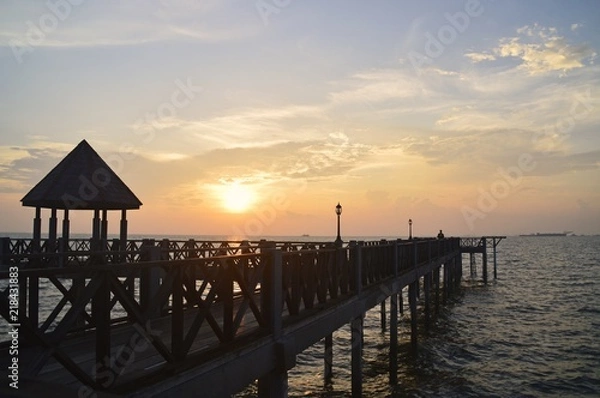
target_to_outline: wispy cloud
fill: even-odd
[[[248,147],[222,148],[209,151],[193,157],[188,157],[162,164],[145,156],[140,161],[144,163],[144,168],[147,172],[142,178],[152,175],[154,179],[161,175],[174,176],[169,187],[156,193],[169,202],[173,196],[172,192],[188,192],[195,203],[200,204],[200,198],[212,197],[216,188],[233,183],[246,185],[265,192],[287,188],[296,189],[310,182],[315,183],[343,178],[371,161],[371,156],[376,149],[372,146],[350,140],[348,136],[341,132],[334,132],[319,139],[280,143],[257,147]]]
[[[179,153],[171,152],[152,152],[146,151],[141,155],[146,157],[151,160],[158,162],[168,162],[181,160],[189,158],[189,155]]]
[[[590,170],[600,170],[600,150],[593,150],[589,151],[567,154],[555,153],[549,153],[537,154],[536,161],[538,163],[538,167],[531,173],[534,175],[546,176],[555,175],[571,172]]]
[[[464,177],[477,174],[490,175],[500,167],[507,168],[516,165],[520,156],[527,153],[536,163],[536,167],[528,173],[529,175],[544,176],[556,175],[575,171],[600,169],[600,150],[595,150],[576,152],[567,151],[565,147],[540,150],[533,139],[535,132],[527,130],[498,130],[485,131],[457,132],[447,134],[443,136],[415,137],[405,140],[404,149],[407,153],[423,157],[432,165],[454,164],[460,168]]]
[[[193,120],[174,117],[163,118],[154,121],[132,126],[133,129],[154,129],[159,133],[163,131],[178,131],[194,138],[199,142],[203,142],[205,150],[224,148],[265,146],[292,140],[296,141],[309,140],[323,134],[316,134],[311,127],[307,129],[304,125],[314,126],[317,121],[327,119],[321,107],[315,106],[289,105],[291,106],[254,108],[232,110],[226,114],[203,119],[197,119]]]
[[[488,61],[492,61],[496,60],[496,56],[492,54],[484,53],[477,53],[471,52],[473,53],[465,53],[465,56],[471,60],[471,61],[476,63],[479,62]]]
[[[556,71],[567,72],[571,70],[581,68],[593,62],[597,55],[596,51],[587,44],[572,45],[564,36],[559,35],[558,30],[553,27],[544,27],[537,24],[527,25],[517,29],[517,36],[500,39],[498,46],[493,49],[493,54],[473,52],[464,55],[474,62],[478,62],[494,60],[498,58],[509,58],[516,59],[521,63],[517,66],[532,75]],[[570,29],[575,30],[580,26],[574,23]]]
[[[223,14],[229,15],[226,4],[213,1],[200,2],[179,0],[174,2],[160,1],[149,2],[135,1],[110,4],[104,3],[95,4],[87,3],[60,11],[58,17],[55,10],[45,7],[29,7],[22,5],[5,11],[3,27],[0,31],[0,46],[24,46],[58,48],[85,47],[128,46],[167,41],[180,41],[213,42],[243,39],[253,36],[259,31],[259,27],[248,24],[223,24]],[[38,20],[57,20],[51,29],[40,25]]]
[[[350,80],[345,82],[345,86],[350,86],[341,90],[330,93],[329,98],[334,104],[353,102],[375,103],[393,99],[407,98],[414,97],[422,93],[423,87],[420,81],[409,75],[402,70],[384,69],[378,69],[357,73],[351,76]]]
[[[343,133],[332,133],[317,139],[302,141],[293,141],[260,147],[230,148],[218,149],[197,157],[197,161],[212,165],[216,176],[234,176],[238,178],[253,178],[257,175],[264,179],[267,175],[278,180],[295,179],[311,179],[339,175],[355,167],[359,167],[366,155],[371,151],[372,147],[361,143],[352,141]]]
[[[48,141],[46,137],[39,136],[33,138],[28,144],[16,146],[0,146],[0,192],[23,192],[28,189],[48,172],[73,148],[72,145]]]

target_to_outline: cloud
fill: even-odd
[[[53,168],[57,165],[61,158],[65,156],[74,147],[69,144],[45,141],[45,137],[37,136],[31,142],[26,145],[14,146],[0,146],[0,192],[24,192],[31,188]]]
[[[497,59],[494,55],[485,53],[466,53],[465,56],[475,63],[486,61],[492,61]]]
[[[189,203],[200,204],[205,198],[212,197],[216,188],[233,183],[243,184],[265,193],[277,189],[295,189],[309,182],[328,181],[349,175],[353,171],[370,161],[373,147],[353,141],[342,132],[334,132],[323,138],[305,141],[280,143],[258,147],[242,147],[214,149],[198,155],[164,163],[145,157],[138,159],[139,167],[144,170],[143,176],[136,173],[136,183],[143,186],[151,185],[152,181],[163,180],[162,176],[168,176],[169,184],[154,189],[151,194],[168,203],[181,193],[190,199]]]
[[[517,29],[518,36],[500,39],[498,46],[493,49],[493,54],[472,52],[464,55],[474,62],[489,61],[501,58],[512,58],[520,61],[519,68],[525,70],[531,75],[537,75],[555,71],[560,71],[564,73],[571,70],[581,68],[592,62],[597,55],[593,48],[586,44],[574,45],[568,42],[564,37],[559,35],[557,29],[553,27],[547,28],[537,24],[531,26],[527,25]]]
[[[203,191],[202,186],[195,182],[188,182],[173,186],[160,195],[159,197],[162,202],[175,208],[181,209],[183,206],[188,207],[195,207],[201,205],[206,202],[207,196]]]
[[[215,1],[198,2],[181,0],[172,2],[163,1],[151,2],[133,1],[129,2],[86,4],[70,8],[68,12],[62,9],[58,19],[56,12],[43,6],[31,7],[21,4],[6,12],[5,19],[0,18],[4,28],[0,31],[0,46],[19,47],[27,46],[53,48],[127,46],[166,41],[187,41],[216,42],[237,40],[256,35],[260,28],[259,24],[237,23],[225,24],[223,16],[239,15],[232,14],[228,4]],[[38,21],[56,19],[56,26],[44,29]]]
[[[578,131],[594,125],[600,121],[600,115],[594,111],[600,104],[594,89],[600,81],[598,74],[600,67],[593,65],[572,73],[559,81],[550,76],[534,78],[515,68],[496,71],[485,68],[459,72],[457,76],[444,76],[443,80],[434,84],[430,79],[428,89],[432,94],[426,100],[417,98],[398,112],[409,110],[413,115],[421,109],[427,109],[427,114],[434,123],[434,130],[447,132],[458,131],[476,131],[509,129],[535,131],[552,129],[556,130],[566,129]]]
[[[600,170],[600,150],[592,150],[583,152],[567,154],[555,153],[534,153],[534,158],[538,165],[530,174],[544,176],[556,175],[571,172],[590,170]]]
[[[248,147],[257,147],[276,144],[292,140],[309,140],[317,136],[316,129],[304,126],[316,125],[317,120],[321,122],[326,118],[321,107],[315,106],[290,105],[278,107],[250,108],[231,111],[227,114],[204,119],[191,120],[174,117],[165,117],[131,126],[136,131],[144,131],[155,134],[165,134],[171,131],[183,133],[201,143],[204,151],[221,148]],[[319,131],[318,136],[323,135]]]
[[[0,146],[0,167],[8,167],[17,160],[22,158],[29,157],[30,152],[24,148],[20,147],[8,146]]]
[[[157,162],[167,162],[181,160],[185,159],[189,157],[189,155],[173,152],[151,152],[147,151],[141,155],[147,157],[150,159]]]
[[[158,17],[167,20],[177,18],[188,17],[192,14],[197,16],[202,15],[206,15],[219,9],[219,6],[225,3],[221,0],[205,0],[201,1],[193,0],[159,0],[153,9],[152,13]],[[134,9],[147,2],[148,1],[138,0],[138,5],[132,0],[130,7]],[[124,6],[127,7],[126,3]]]
[[[406,74],[403,70],[381,69],[377,69],[354,74],[347,83],[351,88],[330,93],[329,98],[332,103],[336,104],[354,102],[375,103],[393,99],[410,98],[419,95],[422,91],[422,86],[419,80]]]
[[[453,164],[466,172],[463,176],[495,172],[498,167],[510,167],[516,165],[520,156],[527,154],[531,156],[537,165],[529,174],[543,176],[556,175],[574,171],[600,169],[600,150],[594,150],[579,152],[570,152],[563,146],[545,150],[539,150],[534,139],[536,135],[533,131],[512,129],[508,130],[497,129],[486,131],[454,132],[446,133],[442,136],[420,137],[413,137],[404,140],[404,149],[406,153],[423,157],[428,163],[436,166]]]
[[[531,134],[525,131],[513,130],[502,130],[498,129],[487,131],[454,132],[448,131],[441,135],[426,137],[413,137],[406,139],[404,149],[407,153],[423,157],[432,165],[456,164],[463,168],[470,168],[476,163],[478,171],[482,171],[492,169],[498,165],[510,164],[515,162],[519,155],[531,149]]]
[[[482,131],[503,128],[518,128],[522,127],[520,120],[516,120],[509,112],[503,110],[503,104],[498,104],[496,107],[488,108],[487,104],[476,104],[460,106],[455,106],[442,114],[435,123],[435,126],[446,131]]]
[[[215,174],[218,178],[233,177],[240,179],[254,179],[259,175],[261,180],[319,179],[339,175],[359,166],[370,152],[372,147],[359,143],[351,141],[349,137],[343,133],[337,132],[316,140],[289,142],[260,147],[221,148],[196,157],[198,162],[212,165]]]
[[[351,140],[345,133],[335,132],[318,139],[282,142],[269,145],[228,147],[214,149],[192,156],[183,157],[164,162],[162,158],[143,153],[135,162],[139,162],[138,167],[144,170],[144,175],[137,177],[155,179],[159,175],[169,175],[176,184],[200,179],[206,182],[215,183],[222,180],[270,184],[283,181],[321,179],[339,176],[368,162],[368,158],[374,147]]]

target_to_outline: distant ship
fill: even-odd
[[[565,232],[555,233],[540,233],[524,234],[519,235],[521,236],[532,236],[539,237],[558,236],[566,236],[572,233],[574,231],[563,231]]]

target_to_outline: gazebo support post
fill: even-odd
[[[101,256],[101,260],[104,265],[107,259],[106,251],[108,250],[108,239],[107,241],[108,233],[108,223],[107,210],[103,208],[102,212],[101,229],[100,250],[103,254]]]
[[[38,318],[39,296],[39,280],[37,276],[31,276],[29,279],[29,292],[28,296],[29,300],[28,305],[28,315],[31,327],[37,330],[39,317]],[[36,207],[36,208],[33,226],[33,235],[32,250],[33,258],[29,265],[33,267],[33,268],[40,267],[41,263],[41,207]]]
[[[126,210],[122,208],[121,212],[120,229],[120,251],[124,253],[120,256],[120,261],[122,262],[126,262],[126,255],[125,253],[127,249],[127,226],[128,226],[126,214]]]
[[[68,262],[69,241],[70,232],[69,209],[64,209],[62,225],[62,238],[60,242],[59,250],[60,254],[59,266],[64,267]]]
[[[103,242],[102,251],[106,250],[105,249],[105,245],[107,241],[108,231],[108,227],[107,210],[102,210],[101,231],[101,239]]]
[[[92,229],[92,239],[97,242],[100,238],[100,210],[96,209],[95,208],[94,213]],[[97,251],[97,248],[93,248],[96,249]]]
[[[97,253],[100,249],[100,210],[94,208],[94,214],[92,226],[91,250],[91,257],[94,262],[98,261],[98,257]]]
[[[35,213],[35,217],[33,223],[33,232],[32,253],[35,254],[39,254],[41,250],[41,207],[36,207]]]
[[[57,209],[52,207],[51,211],[51,215],[49,219],[48,232],[48,238],[47,251],[49,263],[49,266],[55,266],[57,261],[56,254],[58,250],[57,243]]]

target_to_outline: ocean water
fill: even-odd
[[[400,323],[399,380],[397,386],[390,386],[388,380],[388,332],[382,334],[378,307],[368,312],[365,318],[363,381],[364,396],[373,397],[600,397],[600,236],[590,237],[509,237],[498,245],[498,279],[485,286],[478,279],[470,280],[467,257],[463,262],[465,270],[461,293],[439,312],[429,333],[425,333],[423,325],[419,325],[421,333],[417,358],[409,354],[410,328],[405,294],[405,311]],[[349,397],[351,393],[350,348],[350,327],[346,326],[334,333],[334,376],[332,385],[323,386],[323,344],[315,344],[297,357],[297,366],[289,372],[289,395],[293,397]],[[256,396],[256,386],[249,386],[239,397]]]

